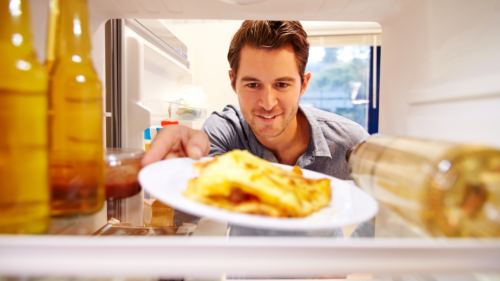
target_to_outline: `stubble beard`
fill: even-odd
[[[246,119],[255,135],[262,138],[273,138],[278,136],[282,134],[286,129],[292,121],[296,115],[298,111],[298,104],[288,111],[275,110],[267,111],[263,109],[248,112],[243,110],[242,111],[244,118]],[[283,119],[281,121],[278,125],[277,123],[267,125],[265,124],[258,124],[258,117],[254,114],[261,115],[270,115],[274,113],[278,113],[282,111],[282,116],[279,117]]]

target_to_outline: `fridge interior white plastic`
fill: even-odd
[[[180,63],[174,58],[164,52],[126,26],[125,27],[125,92],[126,102],[122,111],[127,113],[123,115],[125,125],[123,129],[124,138],[124,147],[143,149],[143,131],[152,126],[157,127],[161,127],[161,123],[164,109],[162,101],[166,101],[174,99],[176,92],[183,86],[192,84],[193,77],[191,71],[184,65]],[[154,104],[156,100],[158,105]]]

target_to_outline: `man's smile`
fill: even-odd
[[[272,122],[280,116],[283,114],[281,112],[280,114],[266,115],[261,115],[257,114],[255,115],[260,118],[258,119],[264,122],[269,123],[271,123]]]

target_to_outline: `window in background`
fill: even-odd
[[[380,47],[380,39],[377,39],[377,35],[351,35],[349,36],[334,36],[310,37],[311,48],[308,63],[306,67],[306,72],[311,72],[312,76],[307,90],[299,102],[305,106],[311,106],[343,116],[360,124],[371,134],[378,132],[378,91]],[[373,45],[377,45],[377,51],[374,55]],[[377,79],[374,85],[373,80],[374,74]],[[375,99],[372,92],[376,92]]]

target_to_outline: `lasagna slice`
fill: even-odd
[[[214,157],[212,161],[195,163],[194,167],[200,176],[190,180],[184,195],[194,200],[213,206],[237,212],[277,217],[304,217],[328,205],[331,199],[330,179],[310,179],[304,178],[299,167],[295,166],[292,171],[287,171],[275,166],[269,162],[257,157],[246,151],[234,150],[223,155]]]

